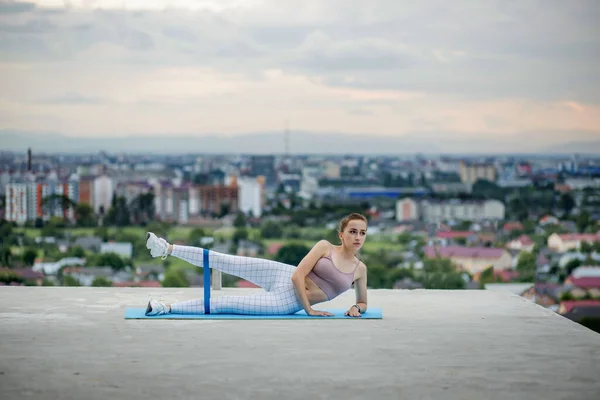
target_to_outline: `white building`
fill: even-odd
[[[10,183],[6,185],[6,207],[5,216],[6,220],[15,222],[20,225],[24,225],[28,218],[28,208],[27,183]]]
[[[264,204],[264,184],[261,177],[256,178],[241,177],[237,178],[238,194],[238,206],[239,210],[246,214],[252,213],[253,217],[259,217],[262,215],[262,211]]]
[[[406,221],[421,220],[425,222],[435,223],[444,221],[467,220],[471,221],[492,220],[503,220],[505,217],[505,207],[502,202],[495,200],[473,201],[450,200],[446,201],[424,200],[414,200],[410,198],[406,198],[397,201],[396,206],[396,221]]]
[[[105,214],[110,209],[113,196],[114,192],[114,187],[113,180],[109,177],[105,175],[101,175],[94,179],[93,188],[93,207],[95,213],[99,213],[102,206]]]
[[[106,253],[115,253],[122,257],[132,258],[133,254],[133,244],[128,242],[106,242],[101,244],[100,251],[101,254]]]

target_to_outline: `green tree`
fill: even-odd
[[[76,287],[81,286],[78,280],[72,276],[70,275],[65,275],[67,276],[63,276],[63,286]]]
[[[590,254],[593,252],[594,248],[594,247],[591,243],[584,241],[581,242],[580,251],[585,254]]]
[[[415,280],[423,284],[425,289],[464,289],[466,285],[461,273],[452,262],[450,259],[437,257],[439,258],[425,258],[423,262],[424,265],[422,270]]]
[[[94,261],[98,266],[107,266],[111,267],[115,271],[119,271],[125,269],[128,265],[132,266],[130,260],[126,260],[122,258],[119,254],[112,252],[103,253],[98,255]]]
[[[195,228],[191,231],[190,232],[188,236],[188,240],[191,246],[192,245],[199,246],[200,244],[201,238],[205,237],[206,235],[205,231],[201,228],[196,227],[198,228]]]
[[[1,265],[9,267],[11,267],[12,259],[12,254],[11,250],[9,246],[3,245],[0,249],[0,261]]]
[[[277,252],[275,256],[275,260],[290,265],[297,266],[311,249],[301,243],[291,242],[281,247]]]
[[[580,259],[576,258],[573,259],[566,263],[564,268],[566,275],[567,276],[571,275],[572,271],[578,267],[582,265],[582,261]]]
[[[574,207],[575,207],[575,201],[572,196],[568,193],[563,193],[560,197],[559,201],[559,205],[563,210],[565,214],[565,215],[569,215]]]
[[[24,283],[24,278],[17,274],[13,271],[0,271],[0,282],[9,285],[14,282],[17,283]]]
[[[119,196],[115,194],[111,201],[111,206],[108,211],[106,215],[105,221],[107,225],[121,226],[126,226],[130,225],[131,221],[131,213],[126,200],[124,196]]]
[[[491,283],[495,282],[494,269],[492,265],[481,272],[479,279],[479,282],[482,284]]]
[[[92,227],[97,225],[97,221],[92,206],[87,203],[80,202],[75,206],[75,210],[76,222],[78,226],[83,227]]]
[[[67,252],[67,256],[71,257],[84,258],[86,255],[84,248],[78,245],[79,246],[74,246],[70,248]]]
[[[367,276],[368,286],[375,289],[384,288],[391,288],[392,283],[390,277],[389,271],[386,267],[379,265],[372,265],[367,268]]]
[[[516,270],[522,273],[535,272],[536,268],[536,259],[535,255],[531,252],[523,251],[519,255],[516,267]]]
[[[184,270],[180,268],[170,268],[165,272],[165,276],[162,282],[162,287],[189,287],[189,281],[186,274]]]
[[[154,202],[155,196],[153,192],[149,190],[149,192],[140,194],[134,198],[129,206],[132,222],[139,224],[145,225],[154,218],[155,214],[155,206]]]
[[[233,223],[236,228],[239,228],[246,227],[247,222],[244,213],[240,212],[237,212]]]
[[[489,199],[495,199],[500,201],[504,201],[505,194],[503,189],[499,186],[492,182],[483,179],[479,179],[473,184],[472,189],[472,194],[476,197],[484,198]]]
[[[591,221],[590,216],[588,212],[584,210],[578,214],[576,221],[577,228],[580,233],[582,233],[586,232],[587,227],[591,225]]]
[[[248,230],[245,228],[237,228],[234,232],[233,237],[232,239],[235,245],[237,246],[241,240],[246,240],[248,237]]]
[[[160,222],[158,221],[153,221],[146,226],[146,230],[154,233],[159,237],[167,238],[170,228],[169,224]]]
[[[96,276],[93,280],[91,286],[94,287],[112,287],[113,285],[113,283],[111,281],[104,277],[100,276]]]
[[[98,227],[94,232],[94,236],[101,238],[102,240],[106,242],[107,241],[110,239],[109,231],[107,227],[103,226],[102,227]]]
[[[266,221],[260,228],[261,237],[265,239],[277,238],[281,238],[283,235],[283,230],[280,224],[274,221]]]
[[[38,254],[37,250],[34,248],[28,248],[23,252],[22,257],[23,263],[27,266],[33,266]]]
[[[46,209],[48,209],[52,212],[57,209],[61,209],[65,211],[74,210],[76,206],[76,202],[67,196],[62,194],[50,194],[42,199],[41,206]]]
[[[296,225],[289,225],[284,231],[284,232],[283,236],[288,239],[299,239],[302,237],[302,233],[300,228]]]

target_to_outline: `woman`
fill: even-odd
[[[247,280],[263,288],[265,292],[244,296],[218,296],[210,300],[210,314],[237,314],[274,315],[293,314],[303,309],[309,316],[330,316],[334,314],[313,309],[313,305],[331,300],[347,290],[355,283],[356,303],[345,312],[345,316],[358,317],[367,310],[367,272],[365,264],[357,258],[356,254],[364,244],[367,231],[367,220],[362,214],[352,213],[340,221],[339,232],[341,245],[335,246],[324,240],[319,241],[303,259],[297,267],[270,260],[224,254],[212,251],[209,252],[209,267]],[[170,255],[184,260],[196,266],[203,267],[203,249],[198,247],[172,245],[152,233],[148,233],[147,246],[152,256],[165,258]],[[196,299],[172,304],[165,304],[152,299],[148,304],[146,315],[150,316],[166,314],[204,314],[204,299]]]

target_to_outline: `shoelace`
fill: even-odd
[[[165,245],[165,248],[163,254],[161,256],[161,260],[165,260],[168,256],[168,251],[169,245],[163,238],[160,243]]]

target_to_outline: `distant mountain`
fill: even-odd
[[[492,139],[479,135],[465,138],[464,135],[451,133],[442,134],[418,133],[393,137],[380,135],[332,133],[296,132],[290,133],[290,152],[304,154],[409,154],[413,153],[434,154],[516,154],[575,153],[600,154],[600,141],[572,141],[549,145],[542,132],[526,134],[527,140],[523,140],[524,135],[498,135]],[[96,153],[101,151],[139,153],[233,153],[256,154],[282,154],[285,148],[284,135],[280,132],[256,133],[233,135],[125,136],[118,138],[96,137],[84,137],[76,138],[56,133],[36,133],[0,130],[0,150],[25,152],[28,146],[41,153]]]
[[[576,153],[591,154],[595,154],[600,156],[600,140],[596,141],[587,141],[567,142],[558,146],[550,146],[545,150],[549,153]]]

